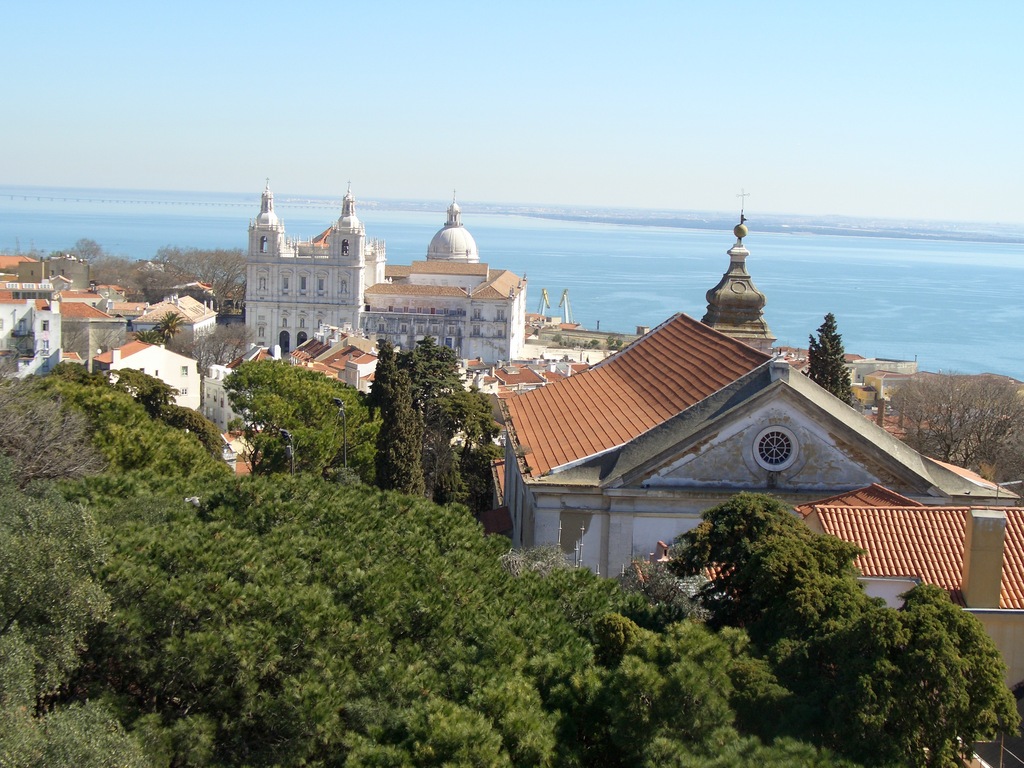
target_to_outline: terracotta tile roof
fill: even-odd
[[[105,319],[109,320],[116,319],[101,310],[86,303],[80,302],[68,302],[61,305],[61,315],[66,319]]]
[[[385,277],[389,278],[398,277],[408,277],[411,273],[412,269],[411,266],[405,265],[385,265]]]
[[[366,289],[364,295],[380,296],[384,295],[399,296],[408,296],[412,295],[419,296],[455,297],[467,298],[467,293],[464,289],[452,286],[421,285],[404,283],[379,283]]]
[[[333,225],[318,235],[311,239],[311,245],[321,248],[329,248],[329,236],[333,228]]]
[[[34,302],[35,309],[42,311],[46,311],[50,310],[50,302],[46,299],[36,298]]]
[[[140,315],[146,311],[148,304],[144,302],[112,302],[108,304],[111,311],[118,314],[131,314]]]
[[[314,338],[304,342],[291,353],[291,357],[300,360],[311,360],[328,351],[331,346]]]
[[[72,302],[93,301],[98,302],[104,300],[100,294],[91,291],[81,290],[62,290],[59,294],[60,299],[66,302]]]
[[[522,278],[508,270],[490,270],[488,282],[474,289],[472,298],[483,299],[506,299],[511,295],[517,295],[524,285]]]
[[[527,367],[513,367],[510,366],[496,369],[495,368],[494,375],[500,383],[507,386],[528,385],[533,385],[535,386],[544,384],[546,380],[542,375]]]
[[[130,356],[155,345],[137,341],[131,341],[120,347],[121,357],[122,360]],[[93,360],[101,363],[112,364],[113,360],[113,353],[111,349],[94,357]]]
[[[511,435],[530,469],[527,475],[537,477],[553,469],[621,445],[674,416],[769,361],[771,357],[714,330],[681,312],[608,359],[585,371],[507,400]]]
[[[185,323],[191,324],[217,315],[205,305],[189,296],[181,296],[176,300],[167,300],[149,306],[143,315],[136,318],[135,322],[140,324],[159,323],[169,311],[180,316]]]
[[[866,551],[854,563],[862,574],[869,577],[915,577],[948,590],[954,602],[964,606],[962,586],[965,530],[970,507],[888,507],[880,508],[820,506],[815,509],[825,532],[857,545]],[[1000,607],[1006,609],[1024,609],[1024,508],[1003,508],[1007,521]]]
[[[264,347],[255,352],[251,351],[240,356],[228,363],[225,367],[233,370],[244,362],[255,361],[276,360],[270,353],[268,349]]]
[[[438,274],[461,275],[472,275],[487,278],[489,273],[488,265],[484,263],[475,263],[454,261],[432,260],[414,261],[409,268],[411,274]]]
[[[872,484],[866,487],[846,492],[795,507],[796,511],[805,517],[817,506],[862,507],[912,507],[924,505],[876,483]]]
[[[84,361],[80,355],[76,352],[72,351],[68,351],[62,350],[61,356],[61,360],[63,361],[79,363],[84,363]]]
[[[12,269],[16,271],[19,264],[29,262],[35,262],[36,259],[21,255],[0,255],[0,271]]]

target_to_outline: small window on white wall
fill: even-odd
[[[267,236],[262,236],[260,240],[260,253],[267,253],[268,244],[268,240]]]
[[[189,375],[189,368],[186,364],[186,366],[181,366],[181,376],[186,377]]]

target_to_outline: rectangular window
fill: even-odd
[[[498,309],[496,319],[500,321],[504,321],[506,318],[504,309]]]
[[[325,282],[324,278],[320,277],[317,280],[317,289],[318,293],[322,295],[325,290]]]
[[[282,277],[282,290],[286,293],[289,289],[289,277],[285,276],[286,277]]]
[[[473,313],[472,315],[473,319],[481,319],[481,311],[478,307],[473,309]]]
[[[300,291],[307,291],[307,279],[305,276],[301,276],[300,279],[300,286],[299,284]]]
[[[181,376],[186,377],[187,377],[189,373],[189,369],[187,365],[185,366],[181,366]]]
[[[180,396],[187,396],[188,394],[188,389],[186,388],[181,388],[179,392]]]
[[[41,330],[45,332],[50,330],[49,329],[49,322],[48,320],[45,320],[41,321]]]

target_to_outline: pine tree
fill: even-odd
[[[385,490],[396,490],[410,494],[422,495],[425,489],[421,457],[423,437],[423,423],[421,414],[414,408],[411,380],[407,371],[398,369],[393,346],[385,341],[381,341],[378,352],[378,365],[371,395],[372,406],[380,411],[382,420],[377,439],[376,468],[376,485]]]
[[[818,384],[844,402],[850,404],[853,399],[853,395],[849,371],[845,365],[845,352],[841,336],[838,332],[835,316],[831,313],[827,313],[822,324],[817,330],[817,339],[812,334],[809,338],[809,377]]]

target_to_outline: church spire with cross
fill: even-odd
[[[745,213],[745,198],[750,194],[741,190],[741,203],[740,222],[732,229],[737,241],[727,252],[730,257],[729,267],[717,285],[706,293],[708,303],[707,311],[702,320],[704,324],[741,341],[763,352],[770,354],[776,339],[772,334],[763,315],[763,309],[766,304],[766,296],[756,288],[746,268],[746,262],[749,252],[742,242],[748,234]]]

